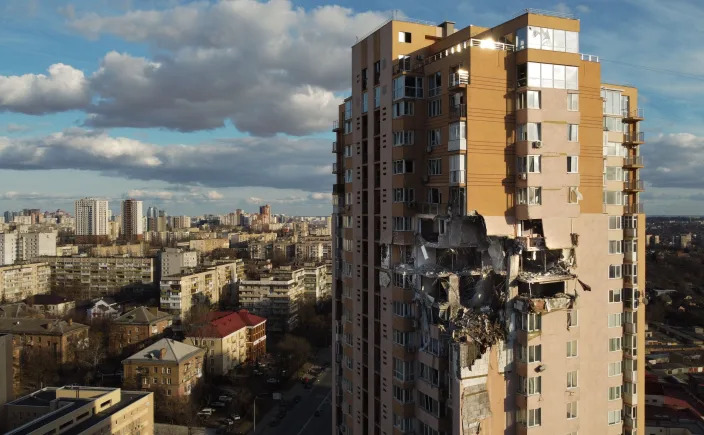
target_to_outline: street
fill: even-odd
[[[257,424],[255,433],[265,435],[297,435],[310,433],[321,434],[331,433],[332,427],[331,391],[332,375],[331,370],[328,366],[316,379],[312,388],[306,389],[302,383],[298,382],[288,391],[282,391],[283,399],[289,402],[296,396],[300,396],[300,401],[287,411],[285,416],[280,421],[276,418],[280,408],[275,407],[262,418]],[[319,351],[315,362],[319,364],[324,363],[329,363],[331,358],[329,347]],[[275,418],[279,423],[273,427],[269,425]],[[315,410],[320,410],[320,416],[315,416]]]

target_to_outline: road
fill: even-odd
[[[279,411],[278,405],[274,408],[258,422],[255,434],[268,435],[300,435],[309,433],[320,434],[327,434],[332,432],[332,419],[331,396],[332,373],[329,366],[318,376],[312,388],[306,390],[301,383],[296,383],[290,390],[282,392],[284,400],[291,401],[296,395],[301,396],[300,402],[287,411],[286,416],[281,419],[276,427],[270,426],[271,421],[275,419]],[[319,351],[315,363],[330,362],[330,347]],[[314,416],[316,410],[320,410],[320,416]]]

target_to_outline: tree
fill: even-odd
[[[278,344],[277,349],[280,353],[288,358],[288,369],[292,372],[298,369],[307,360],[311,353],[312,347],[308,340],[302,337],[290,334],[286,334]]]
[[[26,345],[20,350],[20,382],[22,386],[27,389],[33,390],[42,386],[53,385],[57,383],[60,379],[59,370],[59,363],[56,357],[48,348],[44,348],[40,346]]]

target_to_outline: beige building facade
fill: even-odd
[[[391,20],[352,47],[352,95],[340,107],[335,144],[333,238],[334,356],[333,417],[336,433],[427,434],[643,434],[644,316],[640,289],[644,284],[644,215],[639,196],[642,136],[636,88],[602,83],[599,57],[579,53],[580,21],[562,14],[528,12],[492,28],[471,26],[455,31],[452,21],[437,25]]]
[[[216,265],[206,266],[189,271],[183,271],[179,274],[163,277],[160,283],[160,308],[177,316],[183,316],[188,314],[194,304],[217,304],[222,300],[233,298],[238,278],[237,268],[239,263],[235,261],[228,261]]]
[[[40,262],[27,264],[4,266],[0,267],[0,301],[7,303],[18,302],[32,296],[40,294],[46,294],[50,292],[50,268],[47,263]]]
[[[58,388],[48,387],[17,399],[5,405],[3,410],[7,434],[18,434],[36,435],[65,433],[96,434],[137,434],[154,433],[154,402],[153,393],[122,390],[118,388],[102,388],[86,386],[67,386]]]
[[[274,269],[270,275],[264,276],[257,280],[244,280],[240,282],[238,294],[240,306],[252,313],[267,319],[267,332],[280,333],[289,331],[295,328],[299,323],[298,310],[305,297],[305,287],[304,283],[305,275],[304,269],[293,269],[289,266]]]

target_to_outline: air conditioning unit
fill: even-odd
[[[527,180],[527,173],[520,173],[519,176],[520,179],[523,180]]]
[[[535,148],[541,148],[542,146],[542,142],[540,141],[533,141],[532,143],[532,147]]]

